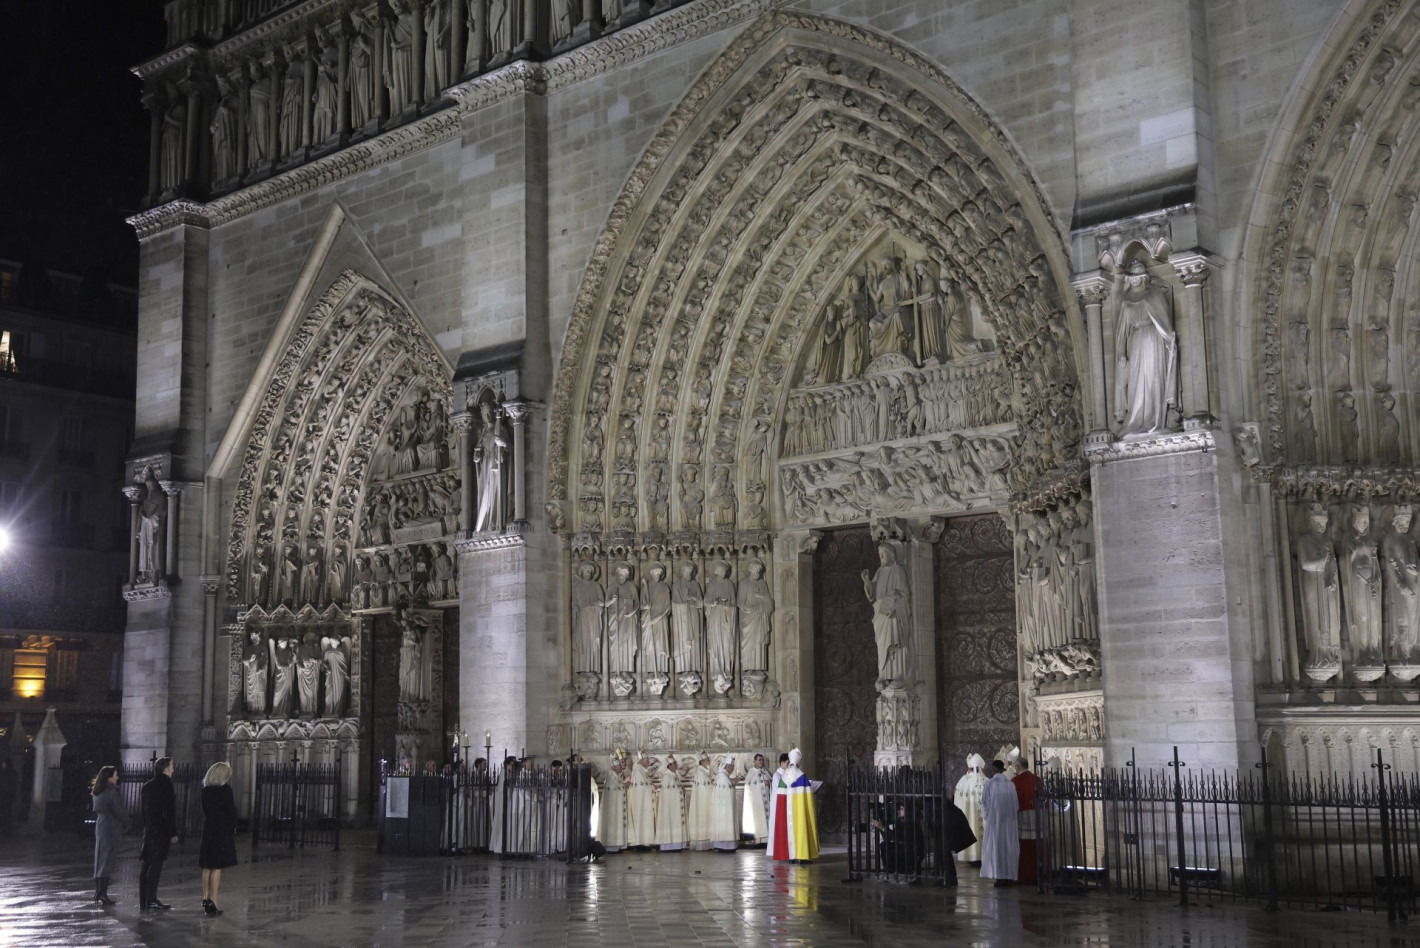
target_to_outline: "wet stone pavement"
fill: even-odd
[[[1201,903],[1184,911],[1166,900],[1140,903],[1113,896],[1040,896],[1032,889],[996,889],[967,870],[958,889],[865,882],[845,885],[846,859],[831,855],[808,867],[769,863],[760,850],[722,853],[618,854],[591,866],[477,856],[423,859],[375,855],[372,833],[346,834],[342,851],[241,853],[244,863],[224,873],[218,919],[203,916],[194,841],[187,841],[167,862],[158,897],[174,905],[172,912],[141,916],[136,907],[137,844],[129,843],[110,889],[119,904],[105,908],[92,903],[91,848],[71,838],[0,840],[0,946],[353,946],[538,946],[584,948],[817,946],[824,948],[951,946],[1160,946],[1164,948],[1346,948],[1420,946],[1420,920],[1393,925],[1377,914],[1288,911],[1272,915],[1250,905]]]

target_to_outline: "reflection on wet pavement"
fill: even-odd
[[[760,851],[618,855],[591,866],[473,856],[456,859],[376,856],[370,833],[351,833],[341,851],[266,852],[224,873],[219,919],[202,915],[194,841],[187,841],[167,863],[159,896],[176,907],[169,913],[147,917],[136,912],[136,846],[122,858],[110,891],[121,901],[108,909],[92,903],[91,851],[73,838],[0,840],[0,946],[259,945],[306,946],[555,946],[559,948],[640,948],[644,946],[776,948],[780,946],[924,948],[946,946],[1159,946],[1165,948],[1348,948],[1420,946],[1420,923],[1389,925],[1383,916],[1291,911],[1270,915],[1253,906],[1201,902],[1186,911],[1167,901],[1136,903],[1122,897],[1039,896],[1033,889],[994,889],[967,870],[958,889],[876,883],[842,884],[847,865],[840,855],[806,867],[769,863]]]

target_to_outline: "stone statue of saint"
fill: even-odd
[[[1384,660],[1382,648],[1382,575],[1376,544],[1370,534],[1370,510],[1366,504],[1358,504],[1350,511],[1350,528],[1337,544],[1338,563],[1342,582],[1342,601],[1351,654],[1352,670],[1359,681],[1372,681],[1384,674]]]
[[[1420,557],[1415,540],[1410,534],[1412,522],[1412,506],[1402,503],[1393,509],[1389,529],[1381,541],[1381,553],[1384,575],[1384,590],[1385,642],[1391,674],[1403,681],[1412,680],[1420,670]]]
[[[823,325],[818,356],[817,380],[819,384],[830,384],[839,381],[843,372],[844,342],[844,313],[836,301],[827,306]]]
[[[581,673],[600,673],[602,669],[601,651],[605,618],[605,598],[601,585],[596,581],[597,571],[595,564],[584,561],[577,566],[576,571],[578,578],[573,584],[571,597],[573,629],[574,670]]]
[[[323,710],[326,717],[342,717],[345,712],[349,691],[350,637],[346,636],[332,636],[321,637],[320,646],[323,651],[326,670]]]
[[[449,55],[451,26],[448,2],[427,2],[424,8],[425,37],[424,90],[426,99],[434,99],[449,83]]]
[[[763,563],[756,559],[748,562],[745,567],[746,575],[740,580],[738,588],[738,602],[740,617],[741,643],[741,667],[743,671],[765,671],[768,666],[768,653],[774,604],[768,584],[764,577],[765,569]]]
[[[666,570],[663,564],[654,563],[647,567],[642,606],[640,657],[642,674],[668,675],[670,669],[670,636],[672,601],[671,586],[665,581]]]
[[[399,666],[400,700],[404,702],[426,701],[431,698],[432,688],[427,622],[414,615],[408,615],[402,620],[401,629],[402,635]]]
[[[186,106],[181,99],[177,99],[164,114],[160,142],[160,185],[164,191],[170,191],[178,187],[183,183],[185,175],[185,144]]]
[[[477,469],[479,497],[475,526],[475,531],[497,531],[506,527],[508,507],[508,484],[505,467],[511,441],[507,436],[500,412],[490,402],[484,402],[480,407],[482,422],[479,445],[475,457]]]
[[[334,136],[338,104],[338,65],[329,55],[323,55],[318,65],[313,106],[313,146],[319,146]]]
[[[435,554],[432,565],[431,599],[444,600],[457,598],[457,575],[455,563],[447,550],[447,545],[443,543],[434,543]]]
[[[322,599],[322,586],[324,577],[322,553],[318,545],[313,543],[307,547],[306,558],[301,570],[300,587],[297,603],[309,603],[313,605],[319,605]]]
[[[272,666],[274,670],[271,712],[272,718],[287,718],[291,716],[295,687],[297,653],[290,639],[285,636],[278,639],[268,639],[268,645],[272,650]]]
[[[386,28],[387,43],[384,64],[384,80],[389,92],[389,106],[391,114],[396,114],[415,104],[412,97],[414,29],[413,15],[406,0],[392,0],[391,7],[397,17]]]
[[[1339,672],[1340,600],[1338,566],[1327,531],[1329,516],[1326,508],[1320,504],[1310,504],[1304,512],[1306,531],[1297,538],[1295,552],[1298,568],[1299,613],[1309,658],[1303,671],[1313,680],[1326,681]]]
[[[302,147],[303,98],[304,80],[302,73],[304,66],[298,59],[286,67],[281,99],[279,119],[280,149],[282,157],[289,157]]]
[[[1076,526],[1071,536],[1072,558],[1077,574],[1077,591],[1079,598],[1077,609],[1080,624],[1077,633],[1077,637],[1092,641],[1098,639],[1093,533],[1090,523],[1092,508],[1090,501],[1082,499],[1073,510],[1073,516]]]
[[[489,54],[492,58],[505,53],[512,49],[512,0],[488,0],[488,31]]]
[[[268,687],[270,660],[268,649],[259,632],[254,631],[249,634],[247,642],[244,647],[241,661],[243,668],[243,687],[244,703],[249,716],[257,717],[265,715],[267,709]]]
[[[249,89],[248,128],[248,147],[249,163],[253,165],[272,157],[273,148],[271,122],[271,112],[273,104],[273,97],[269,79],[263,76],[254,76]]]
[[[858,378],[869,361],[868,340],[868,326],[872,315],[871,302],[867,300],[862,277],[858,275],[851,275],[844,281],[843,294],[838,302],[843,334],[843,350],[841,378],[847,380]]]
[[[225,80],[219,78],[218,83],[221,90],[221,97],[216,104],[211,125],[213,177],[214,182],[227,181],[235,175],[236,116],[235,101]]]
[[[305,635],[297,648],[296,680],[301,716],[312,718],[317,717],[322,661],[321,649],[315,633],[311,632]]]
[[[332,555],[327,567],[327,584],[325,601],[332,602],[345,602],[348,594],[347,583],[349,568],[346,550],[343,544],[337,543],[333,546]]]
[[[1115,287],[1120,303],[1115,333],[1115,355],[1114,415],[1121,436],[1156,433],[1166,429],[1169,409],[1175,406],[1177,378],[1177,348],[1171,306],[1162,291],[1150,277],[1142,260],[1135,259],[1117,278],[1116,283],[1123,285],[1122,291]]]
[[[372,50],[369,38],[364,30],[359,28],[357,22],[357,31],[350,45],[350,61],[349,65],[350,85],[350,119],[352,129],[360,130],[370,119],[373,100],[372,69]]]
[[[355,556],[355,566],[352,584],[351,599],[352,608],[357,609],[369,608],[371,604],[371,588],[374,581],[374,575],[370,565],[370,560],[368,556],[362,554]]]
[[[681,564],[679,577],[672,583],[671,602],[672,634],[672,659],[677,673],[701,671],[700,647],[703,630],[703,591],[696,577],[696,565],[688,561]]]
[[[736,650],[737,616],[737,592],[730,578],[730,565],[723,561],[717,561],[712,568],[713,575],[705,589],[705,611],[708,670],[718,694],[724,694],[732,687]]]
[[[157,582],[160,578],[159,573],[161,568],[159,550],[163,529],[163,521],[166,508],[166,499],[161,487],[154,476],[150,474],[145,482],[145,494],[139,509],[138,546],[138,571],[141,577],[151,582]]]
[[[635,671],[639,639],[638,615],[640,610],[636,589],[632,579],[632,568],[623,562],[615,567],[613,581],[608,585],[606,602],[610,674],[629,674]]]
[[[909,683],[913,629],[908,575],[904,566],[898,562],[896,551],[891,541],[882,541],[878,547],[880,567],[872,577],[866,569],[861,574],[865,593],[873,608],[873,625],[879,661],[878,691],[901,690]]]
[[[914,264],[914,292],[913,305],[916,312],[917,345],[918,361],[923,366],[939,364],[946,357],[944,299],[939,295],[937,278],[932,274],[930,261],[920,260]]]
[[[912,338],[912,327],[905,327],[903,323],[902,303],[911,304],[912,297],[901,258],[890,256],[885,262],[886,269],[872,290],[872,297],[876,311],[869,323],[868,329],[870,357],[876,359],[884,355],[903,352],[909,348]]]

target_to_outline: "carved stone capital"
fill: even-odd
[[[217,574],[202,574],[199,578],[199,582],[205,595],[210,597],[215,596],[219,589],[222,581],[222,576]]]
[[[180,494],[186,485],[183,482],[170,480],[159,480],[159,485],[167,496],[171,497],[175,497]]]
[[[530,412],[530,406],[524,402],[510,401],[504,403],[503,408],[512,424],[516,426],[524,424]]]
[[[1219,268],[1219,259],[1214,255],[1197,250],[1171,254],[1168,259],[1183,283],[1187,286],[1204,286],[1212,272]]]
[[[466,410],[451,412],[449,416],[452,428],[460,435],[465,434],[471,430],[475,416],[473,412]]]
[[[1082,306],[1100,306],[1107,298],[1111,289],[1111,282],[1103,275],[1098,270],[1088,275],[1080,276],[1071,280]]]
[[[122,492],[130,504],[135,506],[141,503],[144,499],[146,495],[146,490],[140,483],[123,487]]]

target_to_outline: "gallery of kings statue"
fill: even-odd
[[[1376,747],[1409,769],[1420,751],[1420,618],[1416,505],[1420,500],[1420,226],[1420,15],[1395,0],[1111,3],[1023,0],[1009,17],[983,16],[979,5],[866,0],[169,0],[167,49],[136,68],[152,118],[148,208],[131,218],[142,245],[136,441],[128,472],[133,534],[123,681],[123,755],[232,762],[243,808],[261,762],[342,762],[349,820],[368,819],[381,761],[447,762],[456,741],[542,759],[577,753],[603,764],[616,749],[740,754],[803,748],[806,770],[830,782],[851,762],[926,765],[1012,745],[1075,766],[1164,761],[1176,746],[1197,767],[1249,768],[1263,747],[1288,770],[1360,771]]]

